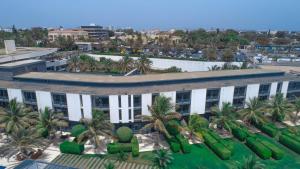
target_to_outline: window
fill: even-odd
[[[245,97],[246,93],[246,87],[244,86],[240,87],[235,87],[234,92],[234,97]]]
[[[66,107],[67,105],[66,95],[65,94],[53,93],[52,94],[53,103],[54,107],[58,106],[59,107]]]
[[[131,107],[131,95],[128,95],[128,107]]]
[[[25,104],[36,104],[37,103],[36,98],[36,93],[35,92],[27,91],[23,91],[23,99]]]
[[[119,119],[121,122],[122,118],[122,111],[123,110],[119,109]]]
[[[270,91],[270,86],[272,85],[268,84],[261,84],[259,88],[259,90],[258,99],[264,101],[264,100],[268,100],[269,99]]]
[[[141,103],[142,105],[141,100],[141,95],[134,95],[133,98],[134,103],[134,107],[137,108],[141,107]]]
[[[234,99],[233,100],[233,106],[237,108],[243,108],[245,104],[245,98],[236,98]]]
[[[300,90],[300,82],[296,81],[291,81],[293,82],[289,82],[288,89],[288,91],[291,91]]]
[[[109,109],[109,97],[107,96],[94,96],[92,97],[93,101],[93,107],[97,109],[97,108],[100,109]]]
[[[211,102],[206,102],[205,111],[207,112],[211,112],[211,108],[216,107],[214,106],[218,106],[219,102],[220,101],[209,101]]]
[[[129,109],[129,114],[128,112],[129,120],[132,120],[132,109]]]
[[[120,109],[122,107],[121,104],[121,96],[118,96],[118,102]]]
[[[0,89],[0,100],[8,100],[8,93],[6,89]]]
[[[134,117],[135,121],[140,121],[141,119],[141,117],[140,117],[142,113],[142,112],[141,108],[134,108]]]
[[[216,106],[220,103],[219,102],[220,89],[209,89],[207,90],[206,99],[206,103],[205,110],[207,113],[211,111],[211,108]]]
[[[158,98],[159,94],[160,93],[153,93],[152,96],[152,105],[153,105],[156,99],[157,96]]]
[[[233,106],[237,108],[243,108],[245,104],[246,90],[246,86],[239,86],[235,87],[234,91],[233,102]]]
[[[282,82],[278,82],[277,86],[276,93],[281,93],[282,87]]]
[[[291,101],[293,101],[298,97],[300,97],[300,82],[296,81],[293,81],[289,82],[287,94],[287,99]]]
[[[183,115],[188,115],[190,112],[191,95],[191,92],[189,91],[179,91],[181,92],[176,92],[176,111],[182,114]]]

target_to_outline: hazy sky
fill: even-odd
[[[266,29],[287,30],[300,30],[300,0],[1,0],[0,13],[0,26],[10,26],[14,24],[18,27],[30,27],[34,26],[55,27],[61,26],[68,27],[74,27],[94,23],[105,26],[112,25],[116,27],[131,27],[137,29],[149,29],[158,28],[162,29],[179,28],[185,28],[192,29],[201,27],[204,28],[228,28],[266,30]]]

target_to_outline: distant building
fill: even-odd
[[[92,49],[92,43],[90,42],[75,42],[75,43],[78,47],[79,50],[84,51],[91,51]]]
[[[102,28],[104,27],[95,25],[91,25],[89,26],[81,26],[81,29],[87,32],[88,32],[88,34],[89,38],[94,39],[96,40],[109,38],[109,30],[107,30]]]
[[[56,40],[57,40],[58,37],[70,38],[76,41],[83,38],[86,39],[88,38],[88,32],[81,29],[58,29],[50,31],[48,33],[48,38],[50,42],[52,42]]]

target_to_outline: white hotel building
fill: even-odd
[[[26,62],[22,61],[0,65],[0,105],[6,106],[9,100],[14,99],[38,110],[48,107],[59,112],[64,112],[66,117],[72,122],[77,122],[83,117],[87,118],[91,116],[92,109],[99,109],[103,111],[108,115],[110,122],[119,125],[127,125],[135,129],[140,128],[143,124],[137,116],[142,114],[145,115],[150,115],[148,108],[153,102],[156,96],[161,95],[169,97],[176,106],[177,111],[186,116],[194,113],[209,117],[211,108],[217,105],[221,107],[223,102],[229,102],[238,107],[244,107],[246,102],[252,98],[257,97],[262,100],[266,100],[277,93],[283,93],[284,96],[292,100],[296,96],[300,96],[300,77],[280,71],[275,71],[259,69],[220,71],[175,73],[143,75],[133,76],[113,76],[89,74],[71,73],[45,72],[44,62],[39,60],[27,60]]]

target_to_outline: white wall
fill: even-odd
[[[142,94],[142,115],[151,115],[151,114],[148,108],[148,104],[150,107],[152,104],[152,94],[150,93],[146,94]]]
[[[42,111],[47,107],[50,109],[53,109],[52,100],[51,94],[50,92],[42,91],[36,91],[37,105],[39,110],[43,110]]]
[[[246,101],[246,103],[250,101],[248,100],[255,98],[253,97],[258,97],[259,89],[259,84],[249,84],[251,85],[247,85],[246,98],[245,103]]]
[[[118,123],[120,122],[119,117],[119,112],[118,99],[118,95],[110,95],[109,98],[110,114],[110,122],[113,123]]]
[[[220,94],[219,108],[222,108],[224,102],[225,103],[233,103],[234,87],[235,86],[230,86],[226,87],[221,87]]]
[[[170,59],[150,58],[153,64],[152,65],[153,68],[158,69],[165,69],[175,66],[182,69],[182,71],[186,71],[190,72],[195,71],[208,71],[210,67],[215,66],[213,65],[223,66],[225,62],[216,62],[196,61],[180,60]],[[98,60],[102,57],[107,58],[109,58],[115,61],[121,60],[122,56],[112,55],[104,55],[88,54]],[[243,63],[239,62],[233,62],[232,64],[240,66]],[[136,60],[138,58],[136,57],[131,57]]]
[[[81,121],[79,120],[83,117],[81,117],[81,110],[80,95],[78,94],[73,94],[67,93],[66,96],[67,100],[68,116],[70,121]]]
[[[171,103],[174,107],[173,111],[175,111],[176,99],[176,91],[172,92],[161,92],[160,95],[163,96],[170,98],[171,98]]]
[[[128,95],[121,95],[121,99],[122,113],[122,123],[128,123],[129,121],[129,117],[128,113],[129,115],[128,106]]]
[[[16,101],[21,103],[23,102],[23,98],[21,89],[13,89],[9,88],[7,89],[9,100],[17,99],[16,100]]]
[[[288,88],[289,82],[290,81],[284,81],[282,84],[282,88],[281,92],[285,98],[287,95]]]
[[[82,95],[82,106],[84,114],[84,117],[87,118],[92,118],[92,107],[91,96],[89,95]]]
[[[200,114],[204,114],[205,112],[206,95],[206,89],[194,89],[196,90],[192,90],[191,95],[191,114],[195,114],[193,113]]]
[[[270,93],[270,97],[277,95],[276,94],[278,82],[274,82],[271,84]]]

